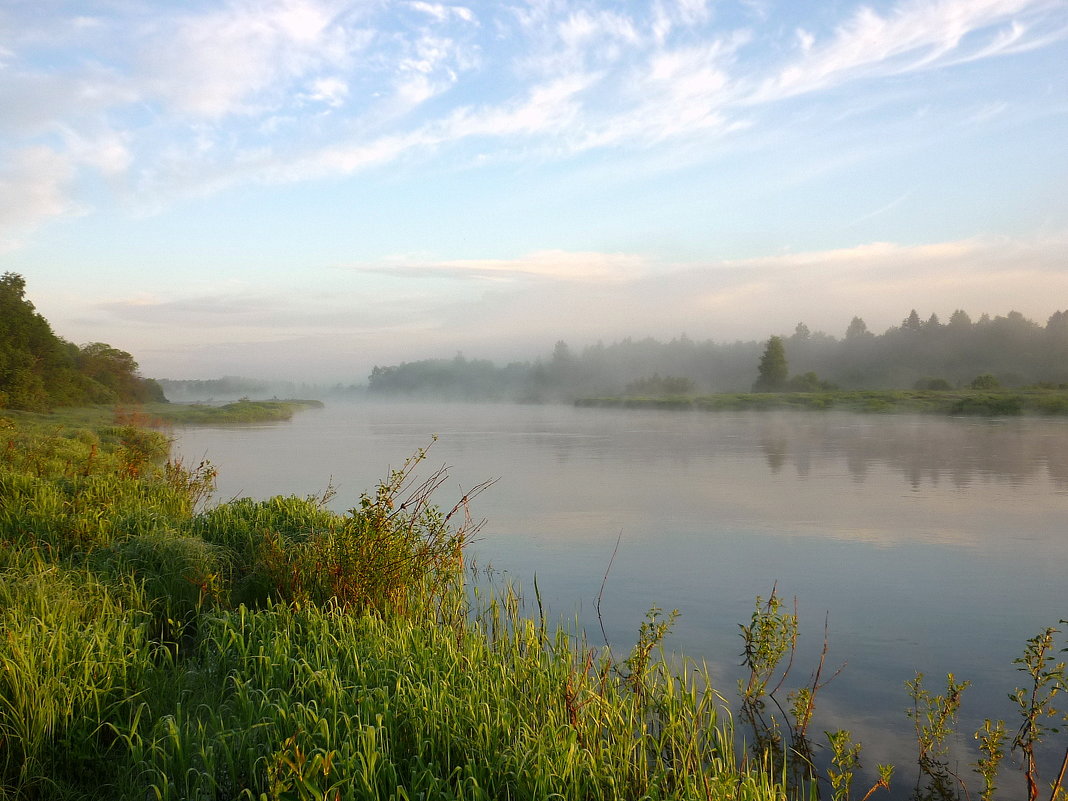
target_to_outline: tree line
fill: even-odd
[[[935,313],[925,319],[912,309],[899,324],[875,335],[861,317],[853,317],[841,338],[811,329],[801,321],[791,333],[777,334],[765,341],[696,341],[683,335],[666,342],[653,339],[627,339],[607,345],[601,342],[576,351],[560,340],[546,357],[500,366],[484,360],[471,360],[458,353],[453,359],[427,359],[374,368],[368,379],[368,394],[383,396],[418,396],[460,400],[507,400],[539,402],[597,396],[766,391],[816,391],[832,387],[847,389],[945,389],[969,386],[982,375],[1002,386],[1068,383],[1068,311],[1057,311],[1042,325],[1013,310],[1003,317],[984,314],[974,321],[965,310],[956,310],[944,324]],[[761,364],[773,339],[776,343],[770,384],[762,378]]]
[[[47,321],[26,297],[24,277],[16,273],[6,272],[0,275],[0,408],[41,411],[54,407],[124,402],[166,401],[162,391],[155,381],[140,376],[137,363],[130,354],[104,343],[95,342],[79,346],[57,336]]]

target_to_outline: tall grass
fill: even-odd
[[[138,589],[128,582],[117,586],[105,584],[86,571],[62,568],[38,552],[27,550],[16,553],[7,550],[0,588],[0,702],[0,795],[11,797],[64,797],[84,781],[97,782],[111,774],[110,759],[116,754],[102,726],[138,694],[142,676],[152,663],[152,650]]]
[[[155,798],[176,799],[196,797],[493,799],[500,798],[619,799],[634,798],[784,798],[774,776],[740,770],[735,760],[732,727],[719,698],[707,689],[707,678],[670,677],[660,663],[636,686],[566,633],[558,632],[550,642],[532,621],[513,617],[494,639],[456,614],[454,625],[428,626],[401,616],[348,615],[335,608],[273,606],[255,613],[243,609],[210,616],[203,624],[183,694],[199,699],[145,727],[142,719],[122,732],[137,757],[131,775],[139,778],[123,790],[124,795],[148,784]]]

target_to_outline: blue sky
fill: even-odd
[[[231,374],[358,382],[374,364],[456,354],[501,361],[546,354],[561,337],[574,347],[631,336],[754,339],[792,330],[798,321],[840,337],[854,313],[880,332],[917,308],[921,315],[1019,311],[1040,322],[1068,304],[1068,0],[935,0],[867,3],[787,0],[513,1],[459,3],[296,0],[189,2],[9,0],[0,7],[0,268],[24,274],[30,297],[60,335],[77,342],[104,341],[135,354],[146,376],[186,378]]]

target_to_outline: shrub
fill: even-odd
[[[986,373],[978,376],[971,381],[969,385],[970,389],[983,390],[999,389],[1001,385],[999,380],[992,374]]]

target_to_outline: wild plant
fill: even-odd
[[[833,732],[826,732],[831,750],[831,766],[828,770],[828,777],[831,785],[833,801],[848,801],[854,774],[860,763],[861,743],[853,743],[851,733],[846,730],[837,730]]]
[[[947,674],[946,681],[947,687],[944,695],[934,695],[923,686],[924,674],[918,671],[914,679],[905,683],[914,707],[905,713],[914,723],[918,746],[918,761],[922,767],[946,755],[945,741],[953,732],[953,724],[959,709],[963,692],[970,685],[970,681],[956,682],[953,673]]]
[[[975,772],[979,774],[983,782],[983,787],[980,794],[981,801],[992,801],[997,787],[996,783],[1000,762],[1005,757],[1004,746],[1006,734],[1003,720],[999,720],[992,723],[990,719],[985,719],[983,728],[974,735],[979,742],[980,758],[976,762]]]
[[[163,480],[189,501],[189,509],[191,513],[202,511],[204,506],[210,499],[215,491],[218,471],[210,461],[202,460],[194,467],[187,467],[181,459],[167,460],[163,468]]]
[[[754,737],[752,749],[758,758],[769,760],[786,774],[790,788],[801,788],[813,780],[817,773],[812,744],[806,735],[814,714],[818,693],[842,671],[841,666],[828,678],[823,677],[829,645],[828,623],[825,619],[823,645],[818,663],[808,684],[787,693],[788,712],[776,696],[792,670],[798,635],[798,615],[796,598],[791,613],[773,588],[767,601],[758,596],[750,623],[739,625],[744,644],[743,665],[749,668],[748,681],[739,681],[743,715],[751,727]],[[766,699],[770,699],[780,714],[765,715]],[[779,667],[785,657],[785,667]]]
[[[917,737],[919,771],[915,796],[936,799],[952,799],[956,797],[956,787],[966,787],[962,778],[948,766],[946,740],[953,735],[955,722],[964,690],[970,685],[969,681],[957,682],[953,673],[947,674],[945,694],[933,694],[923,686],[924,674],[918,671],[914,679],[905,683],[914,706],[905,712],[913,721]],[[925,785],[924,796],[920,790],[921,779]]]
[[[1060,629],[1050,627],[1027,641],[1024,655],[1014,661],[1020,671],[1026,673],[1030,679],[1030,687],[1017,689],[1010,697],[1019,707],[1022,722],[1012,741],[1012,750],[1018,750],[1022,753],[1029,801],[1034,801],[1039,797],[1038,770],[1034,751],[1036,744],[1040,742],[1047,731],[1058,732],[1056,728],[1048,727],[1044,720],[1062,715],[1068,721],[1068,715],[1054,706],[1054,701],[1057,695],[1068,688],[1068,674],[1065,662],[1056,660],[1054,640]],[[1053,786],[1051,798],[1055,798],[1061,791],[1065,768],[1068,763],[1067,751],[1059,777]],[[1062,625],[1068,622],[1062,619]]]
[[[640,697],[647,685],[651,654],[662,642],[673,626],[679,615],[679,611],[675,609],[668,614],[666,619],[662,619],[662,610],[658,607],[652,607],[647,613],[646,618],[640,625],[637,642],[624,662],[626,669],[624,677]]]
[[[773,589],[766,602],[759,595],[749,624],[739,624],[744,645],[743,664],[750,669],[747,683],[738,682],[744,703],[759,708],[765,694],[773,695],[781,686],[789,671],[797,641],[798,621],[796,605],[793,613],[785,612],[783,602]],[[776,686],[768,694],[767,687],[777,670],[782,659],[789,652],[790,659]]]
[[[855,772],[860,766],[861,743],[853,743],[851,732],[847,730],[837,730],[833,732],[825,732],[831,749],[831,765],[828,769],[828,776],[832,792],[832,801],[849,801]],[[889,791],[894,767],[880,764],[875,766],[878,777],[860,801],[865,801],[880,789]]]
[[[825,618],[823,642],[819,659],[809,684],[792,691],[787,696],[793,721],[792,728],[795,741],[795,750],[807,753],[808,746],[807,731],[815,711],[815,704],[818,693],[842,672],[844,665],[838,667],[829,678],[824,678],[823,673],[829,648],[829,616]]]

